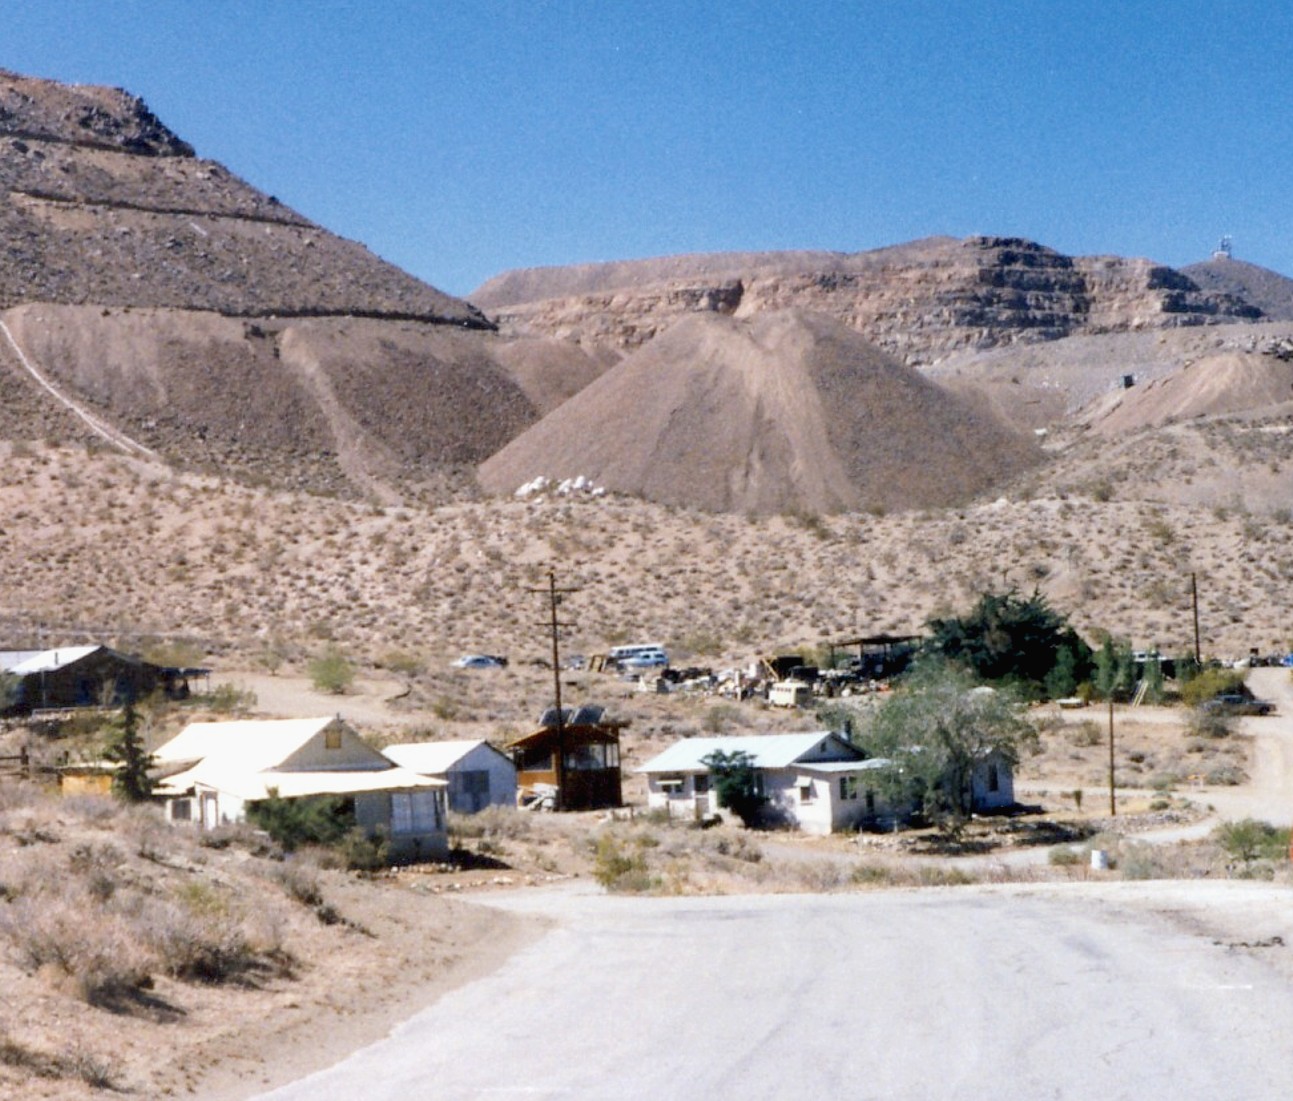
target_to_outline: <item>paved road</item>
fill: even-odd
[[[331,1069],[264,1096],[267,1101],[523,1098],[561,1099],[886,1098],[904,1101],[1005,1095],[1024,1099],[1257,1100],[1287,1098],[1293,1027],[1293,988],[1257,960],[1110,904],[1106,895],[1047,888],[996,887],[846,895],[639,899],[542,892],[499,898],[494,903],[556,917],[554,930],[489,976],[451,994],[380,1042]],[[1250,884],[1208,883],[1200,891],[1282,890]],[[1122,884],[1146,892],[1154,885]]]

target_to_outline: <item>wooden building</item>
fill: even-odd
[[[160,667],[102,645],[87,645],[36,651],[0,651],[0,669],[18,681],[10,709],[24,713],[43,709],[100,706],[119,706],[127,699],[142,699],[166,682],[165,671]]]
[[[516,765],[518,796],[523,803],[551,796],[555,810],[585,810],[622,806],[620,731],[628,724],[623,720],[607,720],[601,707],[585,706],[575,709],[548,709],[542,716],[537,730],[510,743],[508,748]]]

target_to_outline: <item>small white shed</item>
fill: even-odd
[[[448,784],[448,809],[460,813],[474,813],[491,805],[515,806],[517,789],[516,768],[511,758],[484,740],[451,740],[399,744],[388,747],[382,752],[399,766],[421,775],[442,780]]]

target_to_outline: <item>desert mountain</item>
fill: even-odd
[[[1205,291],[1240,298],[1259,308],[1264,316],[1273,320],[1293,321],[1293,279],[1257,265],[1230,258],[1222,258],[1186,266],[1180,271]]]
[[[932,363],[955,351],[1052,340],[1079,335],[1256,319],[1261,311],[1241,298],[1204,291],[1182,273],[1146,260],[1105,257],[1072,258],[1038,244],[1016,238],[974,237],[963,240],[940,237],[862,253],[797,252],[703,255],[509,272],[486,283],[470,297],[510,331],[570,339],[584,346],[629,350],[642,345],[686,313],[713,312],[744,318],[766,310],[800,308],[833,316],[912,365]]]
[[[576,347],[498,338],[479,310],[415,279],[353,242],[337,237],[192,151],[136,98],[118,90],[57,84],[0,72],[0,434],[91,442],[282,485],[395,499],[408,492],[464,483],[476,464],[589,380],[601,368]]]
[[[833,318],[794,310],[763,312],[743,321],[709,312],[688,316],[627,358],[481,465],[480,482],[492,492],[509,492],[539,474],[560,478],[583,475],[609,488],[664,503],[722,511],[764,512],[912,508],[958,503],[1041,460],[1035,446],[926,379]]]

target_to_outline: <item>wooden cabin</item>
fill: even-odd
[[[518,797],[522,805],[550,796],[555,810],[586,810],[621,806],[620,730],[628,724],[624,720],[607,720],[601,707],[585,706],[575,709],[547,709],[541,718],[537,730],[510,743],[508,747],[516,766]]]

